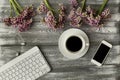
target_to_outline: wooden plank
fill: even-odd
[[[118,12],[114,13],[111,13],[111,18],[104,20],[106,22],[115,22],[120,21],[120,18],[117,17],[120,17],[120,13],[116,13]],[[39,21],[40,22],[41,17],[42,19],[42,15],[36,15],[34,18],[34,20],[38,22]],[[114,8],[113,12],[115,10]],[[117,6],[117,8],[118,8],[118,7]],[[112,10],[111,9],[111,11],[112,11]]]
[[[118,10],[115,9],[118,9],[118,7],[117,8],[114,8],[114,10],[111,10],[112,12],[115,12],[115,13],[111,13],[111,18],[104,20],[105,22],[108,22],[109,21],[109,22],[117,22],[120,21],[120,18],[117,17],[120,17],[120,13],[118,13]],[[0,11],[0,24],[1,22],[3,23],[3,21],[2,20],[7,17],[9,17],[9,13],[10,13],[10,11],[2,10],[2,11]],[[43,15],[38,15],[38,14],[34,17],[34,20],[35,22],[40,22],[41,19]],[[115,11],[114,10],[115,10]]]
[[[93,66],[89,67],[78,67],[74,68],[75,69],[73,71],[70,69],[73,69],[73,68],[68,68],[67,67],[68,72],[67,73],[65,69],[62,69],[63,72],[58,72],[56,75],[56,72],[52,72],[44,76],[42,77],[44,78],[40,78],[37,80],[119,80],[119,76],[120,76],[119,72],[120,66],[110,65],[112,66],[105,66],[101,68]],[[55,69],[58,70],[60,69]]]
[[[23,39],[23,40],[21,38],[18,34],[14,32],[2,33],[0,35],[0,45],[16,45],[14,44],[18,45],[24,40],[28,45],[57,45],[59,37],[63,31],[54,31],[53,33],[53,30],[49,29],[47,31],[41,30],[36,31],[32,32],[34,31],[28,32],[20,33]],[[88,31],[90,29],[86,29],[85,32],[87,33],[91,43],[94,44],[96,42],[98,42],[104,39],[107,40],[113,44],[119,44],[120,40],[120,36],[118,31],[118,33],[103,33]]]
[[[38,4],[42,1],[44,0],[35,0],[37,1],[29,0],[18,0],[21,4],[25,5],[26,4],[30,5],[31,4]],[[64,4],[68,4],[70,2],[67,0],[50,0],[50,3],[54,4],[59,3],[63,3],[64,1]],[[87,0],[87,4],[102,4],[103,0]],[[120,2],[119,0],[109,0],[108,4],[119,4]],[[2,0],[0,4],[0,5],[5,4],[6,5],[10,3],[7,1]]]
[[[5,13],[7,14],[7,12],[10,12],[10,5],[8,4],[9,5],[0,4],[0,14]],[[119,11],[119,5],[115,4],[117,5],[114,5],[108,4],[106,8],[109,8],[112,14],[114,13],[118,13]],[[100,5],[98,4],[92,4],[91,7],[97,10],[98,8],[99,10]],[[63,5],[67,8],[67,12],[70,12],[68,11],[72,8],[70,8],[70,5],[71,4],[67,3]],[[33,5],[35,8],[36,9],[40,4],[39,2],[39,4],[37,3]],[[59,7],[58,5],[54,4],[51,5],[56,9]],[[25,6],[23,7],[28,6],[26,2],[26,5],[22,5]]]
[[[40,34],[36,33],[30,34],[29,33],[25,34],[22,35],[24,40],[27,44],[28,45],[57,45],[59,37],[58,35],[51,32],[50,34],[46,33],[48,34]],[[119,34],[115,35],[117,34],[110,34],[102,35],[104,34],[99,34],[95,33],[97,34],[92,33],[90,34],[88,34],[90,39],[90,42],[93,44],[95,44],[95,42],[98,42],[104,39],[112,43],[113,44],[119,44],[120,40],[119,42],[120,37],[119,39]],[[0,45],[16,45],[14,44],[19,45],[20,45],[21,42],[23,42],[21,38],[20,37],[15,35],[14,37],[8,37],[10,36],[2,38],[0,40]],[[10,34],[13,35],[15,34]],[[94,37],[95,36],[97,37]]]
[[[46,75],[45,75],[43,79],[52,79],[50,80],[54,79],[52,80],[56,79],[54,80],[58,79],[57,80],[64,78],[64,79],[77,80],[83,79],[88,80],[88,79],[92,80],[96,79],[94,80],[106,80],[108,77],[109,79],[108,80],[110,79],[111,80],[110,77],[111,78],[115,78],[113,79],[112,80],[116,80],[118,76],[119,78],[120,74],[117,74],[120,72],[119,68],[120,70],[120,66],[116,65],[107,65],[100,68],[100,67],[93,66],[89,67],[83,67],[69,68],[64,69],[64,68],[59,70],[58,68],[54,70],[56,71],[54,73],[54,71]],[[61,71],[59,72],[56,74],[57,71]],[[70,70],[73,69],[75,70]],[[40,79],[42,79],[41,77]]]
[[[106,22],[111,21],[109,22],[114,21],[112,22],[116,21],[120,21],[120,18],[117,17],[120,17],[119,9],[118,5],[117,7],[113,7],[109,10],[111,10],[111,18],[110,18],[104,21],[108,21]],[[7,8],[6,8],[1,9],[0,7],[0,22],[2,22],[2,18],[3,19],[7,17],[9,17],[10,10],[7,6]],[[38,21],[37,22],[41,20],[39,19],[41,19],[43,15],[37,15],[34,17],[34,21]],[[67,8],[68,12],[67,10],[67,14],[68,14],[70,10]],[[96,6],[96,8],[97,8],[97,7]]]
[[[94,50],[93,49],[97,48],[95,47],[97,46],[92,47],[91,52],[85,55],[84,57],[77,60],[72,61],[62,56],[60,52],[58,52],[58,48],[55,46],[40,46],[41,49],[45,57],[46,57],[52,68],[52,72],[49,73],[42,77],[36,80],[59,80],[63,79],[68,80],[82,80],[80,79],[89,80],[87,79],[92,80],[101,78],[99,79],[102,80],[119,80],[120,73],[119,75],[120,69],[120,64],[119,66],[120,60],[119,62],[120,57],[120,53],[119,53],[118,49],[120,49],[120,46],[115,46],[112,50],[108,57],[113,59],[111,60],[115,62],[115,63],[111,63],[113,62],[109,61],[110,63],[108,64],[106,60],[106,64],[101,67],[98,67],[92,64],[91,65],[90,59],[93,55]],[[14,56],[12,57],[16,57],[13,55],[15,55],[14,50],[19,51],[21,47],[19,46],[11,46],[13,47],[9,46],[10,47],[3,46],[2,49],[5,53],[2,54],[5,54],[7,60],[12,60],[8,58],[13,58],[9,56],[8,55],[8,54]],[[23,52],[31,48],[33,46],[27,46],[26,48],[26,46],[22,48],[24,50],[22,50]],[[117,55],[117,57],[119,56],[119,59],[118,60],[115,60]],[[5,57],[4,56],[2,60],[5,61]],[[117,61],[118,63],[116,63]]]
[[[90,61],[94,54],[95,54],[96,48],[97,48],[99,44],[95,45],[91,45],[90,48],[85,56],[83,56],[83,57],[76,60],[71,60],[63,56],[60,52],[58,48],[58,46],[39,46],[39,47],[44,55],[48,61],[52,68],[62,68],[71,67],[86,66],[92,66],[95,65],[90,62]],[[24,52],[33,47],[34,46],[2,46],[1,48],[1,52],[3,56],[0,59],[1,63],[3,61],[5,62],[0,64],[1,65],[3,65],[4,64],[15,57],[16,57],[17,52],[23,53]],[[120,62],[120,45],[114,45],[113,49],[110,52],[107,59],[106,60],[104,65],[112,65],[116,64],[114,65],[118,64],[119,66]]]
[[[112,22],[116,22],[120,21],[120,18],[117,17],[120,17],[120,13],[113,13],[112,15],[111,13],[111,18],[104,20],[105,22],[109,22],[107,21]],[[5,11],[7,12],[1,12],[0,15],[0,24],[2,22],[3,23],[2,19],[3,20],[5,18],[9,17],[9,11]],[[36,15],[34,18],[35,23],[36,22],[40,22],[41,19],[43,15]]]
[[[115,22],[117,21],[110,22],[106,21],[108,22],[105,22],[104,26],[105,27],[100,29],[102,30],[98,31],[99,30],[95,27],[91,27],[88,25],[83,23],[83,25],[79,28],[88,32],[93,31],[93,32],[106,33],[118,33],[119,31],[119,21]],[[67,29],[70,28],[71,28],[71,26],[67,24],[65,24],[65,28],[56,30],[54,30],[48,27],[48,26],[41,22],[34,22],[32,26],[31,24],[31,29],[26,32],[60,32],[62,29],[62,31]],[[0,32],[2,33],[6,33],[11,32],[9,33],[15,32],[13,27],[11,25],[10,27],[4,24],[5,23],[0,23]]]

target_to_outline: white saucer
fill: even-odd
[[[62,33],[61,37],[60,35],[59,42],[58,43],[60,52],[66,57],[70,59],[77,59],[85,55],[89,48],[89,40],[87,35],[86,34],[86,33],[79,29],[73,28],[71,29],[69,29]],[[77,36],[81,38],[82,41],[83,39],[83,44],[84,44],[82,48],[80,48],[82,49],[76,52],[73,52],[69,51],[66,47],[66,40],[71,36]]]

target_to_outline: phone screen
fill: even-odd
[[[100,46],[93,59],[99,62],[100,63],[102,63],[105,58],[107,54],[110,49],[111,48],[102,43]]]

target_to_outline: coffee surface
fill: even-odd
[[[68,38],[67,42],[66,40],[66,45],[67,49],[73,52],[79,51],[82,47],[82,41],[79,37],[75,36],[70,36],[72,37]]]

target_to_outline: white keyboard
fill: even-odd
[[[38,47],[35,47],[26,52],[14,59],[4,65],[0,68],[0,80],[34,80],[47,73],[51,70],[48,64],[42,54]]]

